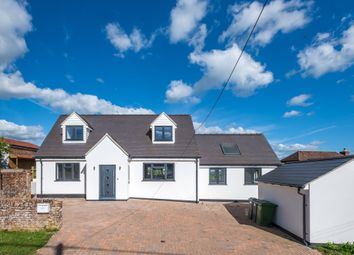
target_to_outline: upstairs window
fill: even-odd
[[[221,149],[224,155],[239,155],[241,154],[239,149],[237,145],[238,144],[227,143],[224,143],[220,144]]]
[[[78,163],[57,163],[56,166],[56,180],[59,181],[80,181],[80,164]]]
[[[173,181],[174,179],[174,164],[169,163],[165,164],[154,163],[154,164],[145,163],[143,168],[143,177],[144,181]]]
[[[155,129],[154,138],[155,136],[154,140],[157,141],[173,141],[172,126],[155,126],[154,131]]]
[[[254,185],[258,183],[256,180],[262,175],[262,169],[260,168],[245,168],[245,185]]]
[[[66,140],[69,141],[83,141],[83,126],[66,126]]]

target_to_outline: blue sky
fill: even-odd
[[[187,113],[192,115],[197,126],[205,117],[228,75],[259,12],[262,3],[255,1],[217,1],[195,0],[164,1],[98,1],[26,1],[5,0],[0,2],[0,135],[31,141],[40,144],[59,114],[72,112],[96,114],[155,113]],[[244,56],[238,66],[225,93],[205,126],[199,132],[264,132],[280,157],[298,149],[339,151],[345,147],[354,151],[353,117],[354,47],[354,3],[344,1],[335,5],[329,1],[272,0],[266,7]]]

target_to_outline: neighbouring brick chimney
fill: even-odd
[[[345,147],[341,152],[340,150],[340,154],[342,154],[344,156],[349,156],[350,154],[350,153]]]

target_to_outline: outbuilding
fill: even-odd
[[[274,223],[284,229],[301,238],[308,243],[321,243],[332,242],[337,243],[354,242],[354,156],[347,156],[345,157],[305,161],[285,164],[262,176],[258,179],[259,185],[259,198],[270,201],[278,205],[275,215]]]

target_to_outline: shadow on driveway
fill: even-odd
[[[254,220],[249,219],[249,204],[246,202],[235,202],[231,203],[223,204],[226,209],[238,223],[244,225],[248,225],[276,235],[283,238],[302,244],[299,240],[293,237],[286,233],[282,230],[274,225],[270,227],[260,226],[255,223]]]

